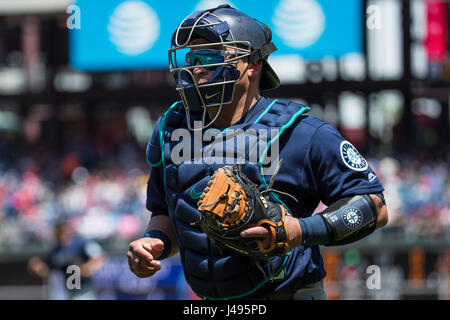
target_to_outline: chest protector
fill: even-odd
[[[258,296],[281,281],[284,276],[283,270],[289,255],[273,258],[269,261],[255,261],[235,253],[206,236],[198,225],[200,213],[197,209],[197,202],[208,181],[217,168],[241,162],[241,170],[262,190],[266,189],[271,177],[266,160],[273,146],[288,127],[302,114],[309,111],[308,107],[288,101],[274,100],[256,119],[249,122],[236,124],[222,131],[216,130],[213,134],[201,131],[195,132],[187,130],[185,111],[181,102],[173,104],[159,121],[159,145],[152,144],[148,153],[148,161],[154,168],[163,170],[165,197],[170,217],[180,251],[180,256],[186,280],[197,295],[207,299],[231,299]],[[278,201],[283,204],[273,192],[271,201]],[[197,114],[192,119],[200,119],[202,114]]]

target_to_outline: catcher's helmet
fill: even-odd
[[[234,85],[244,76],[236,68],[239,59],[248,57],[248,64],[261,60],[263,64],[260,82],[260,90],[276,89],[280,84],[279,79],[267,61],[268,56],[277,49],[273,43],[271,30],[264,24],[235,9],[228,5],[222,5],[215,8],[202,11],[195,11],[184,19],[177,28],[172,36],[171,47],[169,51],[169,66],[177,85],[177,89],[182,97],[186,111],[189,128],[194,130],[190,122],[190,110],[203,108],[202,127],[197,129],[204,129],[212,124],[220,113],[222,106],[232,102],[234,93]],[[214,75],[206,83],[200,84],[196,83],[192,70],[200,67],[214,69]],[[216,117],[205,126],[206,107],[220,107]],[[206,39],[209,44],[191,44],[196,39]],[[182,58],[187,60],[177,60],[177,55],[182,49],[186,51]],[[214,46],[223,50],[201,50],[210,48]]]

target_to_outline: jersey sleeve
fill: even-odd
[[[146,150],[146,155],[147,161],[150,165],[152,167],[147,185],[147,192],[146,207],[152,214],[152,216],[163,215],[168,215],[168,208],[165,199],[164,177],[163,168],[161,161],[161,150],[159,138],[159,125],[161,118],[156,123],[155,128],[149,141]]]
[[[85,258],[87,260],[100,257],[103,255],[103,250],[100,244],[95,241],[91,240],[84,242],[83,251]]]
[[[361,194],[377,194],[382,193],[384,189],[374,171],[370,166],[367,161],[350,142],[343,138],[339,132],[331,125],[326,123],[318,127],[312,138],[307,159],[310,172],[320,198],[322,202],[328,206],[339,199],[343,197]]]
[[[163,215],[168,215],[168,208],[165,199],[165,191],[163,181],[162,166],[152,168],[148,182],[147,187],[147,192],[146,207],[152,214],[152,216]]]

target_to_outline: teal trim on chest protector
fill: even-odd
[[[271,108],[278,100],[276,99],[270,103],[257,119],[253,122],[253,124],[257,124],[261,119]],[[231,128],[225,128],[221,130],[222,135],[223,134],[225,133]]]
[[[195,200],[200,198],[200,196],[204,193],[202,192],[196,192],[195,189],[195,184],[191,189],[190,193],[190,197]]]
[[[267,154],[270,147],[277,139],[279,139],[286,129],[288,129],[295,121],[298,117],[304,113],[309,111],[310,109],[309,107],[303,106],[300,110],[296,112],[286,124],[281,127],[279,132],[278,133],[274,138],[270,140],[262,154],[258,162],[258,165],[260,169],[260,176],[263,183],[266,188],[268,188],[268,185],[265,179],[263,172],[263,168],[262,163],[264,159]],[[271,192],[269,192],[272,197],[277,201],[284,206],[290,215],[292,215],[291,211],[289,209],[279,198],[275,193]],[[268,113],[268,109],[264,112]],[[261,117],[256,120],[259,121]]]
[[[161,119],[161,121],[158,130],[160,147],[161,149],[161,158],[159,162],[155,164],[151,163],[147,158],[147,161],[151,167],[156,167],[163,166],[163,168],[164,188],[166,188],[166,179],[165,168],[164,153],[165,155],[164,148],[164,143],[165,145],[164,138],[164,134],[166,123],[166,119],[168,115],[173,108],[181,101],[177,101],[169,107],[169,108],[165,113]]]
[[[268,113],[271,108],[278,100],[276,99],[273,101],[268,106],[255,121],[254,124],[258,123],[262,118],[262,117]]]

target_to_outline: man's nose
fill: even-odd
[[[209,71],[206,68],[202,67],[195,67],[193,70],[194,74],[199,75],[204,74],[202,73],[206,73]],[[198,59],[195,64],[197,66],[201,65]]]

